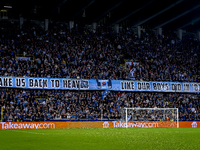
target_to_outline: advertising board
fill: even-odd
[[[0,129],[43,129],[62,128],[126,128],[126,122],[124,121],[70,121],[68,122],[1,122],[0,125]],[[150,128],[169,127],[177,127],[177,122],[169,121],[128,121],[127,126],[128,124],[128,128]],[[179,123],[179,127],[189,127],[193,128],[200,127],[200,121],[180,121]]]

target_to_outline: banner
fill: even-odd
[[[127,62],[126,61],[125,66],[129,71],[130,69],[129,75],[128,73],[127,79],[131,80],[135,80],[135,78],[134,74],[136,71],[137,66],[139,66],[139,62]]]
[[[180,127],[189,128],[187,127],[192,128],[200,128],[200,121],[180,121],[179,123],[179,127]]]
[[[43,129],[62,128],[126,128],[126,122],[124,121],[71,121],[67,122],[0,122],[0,129]],[[128,121],[127,126],[128,124],[128,128],[150,128],[169,127],[177,127],[177,122],[173,121]],[[200,127],[200,122],[198,121],[199,122],[193,121],[195,122],[189,121],[185,121],[187,122],[181,121],[179,123],[179,127],[188,127],[195,128]]]
[[[82,79],[78,79],[56,78],[43,78],[21,77],[0,77],[0,87],[13,88],[35,89],[49,89],[70,90],[101,90],[122,91],[132,91],[136,92],[140,91],[151,92],[170,92],[199,93],[200,91],[200,83],[196,83],[190,82],[191,83],[183,82],[169,82],[143,81],[139,81],[117,80],[104,80]]]
[[[135,67],[139,65],[139,62],[126,62],[125,65],[126,68],[129,69],[131,69],[129,67],[133,65],[133,67]]]
[[[16,57],[17,60],[22,60],[27,61],[27,60],[31,61],[31,58],[29,57]]]
[[[136,70],[136,68],[132,68],[129,73],[127,77],[127,79],[131,80],[135,80],[135,78],[134,74]]]

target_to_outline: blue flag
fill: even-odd
[[[103,99],[111,92],[108,90],[104,90],[106,91],[103,91],[102,95],[102,99]]]

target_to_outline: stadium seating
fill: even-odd
[[[71,32],[62,24],[50,24],[48,31],[44,31],[41,27],[30,23],[24,23],[21,30],[16,23],[4,22],[0,24],[0,76],[35,77],[98,79],[108,79],[117,80],[121,79],[125,80],[129,79],[130,71],[134,68],[132,76],[133,80],[156,81],[200,82],[199,54],[199,43],[194,37],[184,37],[181,42],[172,32],[167,32],[160,36],[151,31],[142,32],[140,40],[135,33],[130,30],[117,34],[108,27],[103,26],[97,28],[96,33],[86,28],[73,29]],[[145,107],[150,108],[155,107],[162,108],[175,107],[179,108],[180,114],[180,120],[200,120],[200,98],[198,94],[148,93],[110,92],[103,101],[101,98],[101,91],[81,91],[37,90],[28,90],[0,88],[0,104],[4,109],[4,117],[3,121],[24,121],[28,120],[35,121],[41,121],[53,119],[59,119],[78,120],[82,119],[93,120],[100,120],[103,113],[103,119],[113,120],[121,118],[120,110],[125,107]],[[125,59],[134,62],[138,62],[140,65],[129,65],[125,67]]]
[[[77,92],[79,91],[60,91],[52,90],[44,91],[44,93],[40,90],[31,90],[9,89],[6,93],[6,89],[1,89],[0,94],[1,98],[0,103],[4,109],[4,121],[8,121],[10,119],[16,121],[43,121],[56,119],[77,120],[101,120],[101,112],[103,115],[103,119],[112,120],[121,119],[122,108],[126,107],[157,108],[179,108],[180,120],[184,121],[195,120],[200,120],[200,96],[197,94],[178,94],[150,93],[146,93],[116,92],[110,92],[104,100],[101,99],[101,92],[97,91]],[[101,111],[101,105],[103,105],[102,112]],[[44,99],[40,98],[42,97],[47,97]]]
[[[1,42],[0,53],[1,57],[0,74],[2,76],[16,76],[39,77],[53,77],[82,78],[91,79],[95,78],[102,79],[121,79],[126,80],[132,68],[136,68],[133,74],[134,80],[155,81],[173,81],[196,82],[200,81],[199,57],[198,52],[199,48],[199,44],[195,38],[187,37],[180,41],[173,33],[165,33],[167,35],[159,36],[150,31],[142,33],[142,36],[139,40],[136,35],[129,30],[123,33],[117,34],[107,27],[99,27],[95,33],[87,29],[75,30],[75,29],[71,32],[64,27],[64,25],[51,25],[47,32],[33,24],[24,24],[22,29],[20,31],[16,24],[7,22],[1,26]],[[127,59],[139,62],[138,66],[130,65],[128,70],[120,65],[126,63],[123,61]],[[30,59],[25,59],[24,57],[28,57]]]

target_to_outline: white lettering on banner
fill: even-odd
[[[192,122],[191,126],[192,124],[192,128],[197,128],[197,122]]]
[[[134,82],[121,82],[121,90],[134,90],[135,89],[134,85],[135,87]]]
[[[109,128],[109,124],[106,120],[103,124],[103,128]]]
[[[169,86],[168,83],[167,83],[153,82],[153,90],[158,90],[161,91],[159,90],[165,91],[163,90],[168,91],[169,90]]]
[[[42,87],[47,88],[48,87],[47,83],[47,79],[29,79],[29,87],[39,88],[37,87],[42,88],[44,88]]]
[[[53,123],[21,123],[17,124],[19,123],[14,123],[10,122],[8,123],[4,122],[0,123],[2,124],[2,129],[44,129],[51,128],[55,128],[55,124]]]
[[[147,123],[133,122],[128,122],[127,125],[129,128],[139,127],[142,128],[147,128],[158,127],[158,123]],[[116,128],[125,128],[126,126],[126,122],[122,123],[124,122],[118,121],[120,122],[115,121],[111,121],[113,122],[113,127]]]
[[[140,90],[150,90],[150,83],[148,82],[138,82],[137,85],[137,89]]]
[[[12,87],[13,85],[13,79],[11,78],[0,78],[0,87]]]

